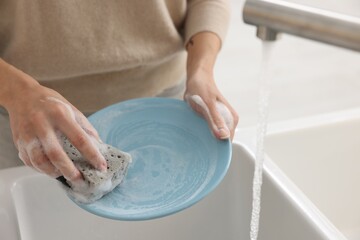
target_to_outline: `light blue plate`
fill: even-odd
[[[131,154],[133,159],[123,183],[101,199],[91,204],[80,204],[79,206],[90,212],[103,217],[121,220],[146,220],[161,217],[172,214],[191,206],[209,194],[218,185],[225,175],[229,167],[231,159],[231,144],[229,140],[221,141],[214,139],[205,121],[200,117],[183,101],[164,98],[144,98],[122,102],[108,107],[90,116],[89,120],[99,132],[101,139],[105,142]]]

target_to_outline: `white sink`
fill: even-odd
[[[294,197],[305,210],[310,213],[319,226],[329,233],[332,239],[360,240],[360,116],[360,109],[353,110],[275,124],[270,127],[266,143],[266,152],[270,159],[269,163],[275,163],[283,174],[287,176],[281,180],[287,187]]]
[[[67,198],[57,182],[26,167],[14,168],[0,171],[0,239],[13,240],[30,240],[97,239],[125,239],[129,240],[148,239],[169,239],[176,240],[193,239],[216,240],[223,239],[230,240],[249,239],[249,231],[252,195],[252,182],[254,163],[253,158],[242,144],[236,143],[233,147],[233,159],[229,171],[224,180],[216,190],[203,200],[189,209],[170,216],[154,220],[135,222],[116,221],[102,218],[91,214],[79,208]],[[328,239],[325,234],[312,220],[309,216],[274,177],[275,170],[267,167],[264,178],[261,222],[259,239],[268,240],[316,240]]]

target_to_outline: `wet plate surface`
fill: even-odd
[[[189,207],[200,200],[212,191],[220,182],[227,172],[231,158],[231,141],[219,141],[213,137],[205,121],[195,113],[191,109],[184,101],[162,98],[145,98],[127,101],[110,106],[92,115],[88,118],[98,131],[103,141],[131,154],[134,161],[130,164],[127,175],[122,183],[110,193],[94,203],[79,206],[90,212],[103,217],[121,220],[145,220],[169,215]]]

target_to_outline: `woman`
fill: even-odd
[[[66,135],[92,165],[100,170],[106,169],[106,162],[93,144],[90,136],[98,137],[97,132],[83,115],[93,112],[113,103],[131,98],[161,96],[166,97],[186,97],[193,108],[205,117],[215,136],[220,139],[232,138],[239,117],[218,90],[213,75],[214,64],[225,35],[229,19],[228,1],[200,0],[181,1],[167,0],[149,1],[145,0],[123,1],[110,0],[101,2],[95,0],[31,1],[21,1],[3,0],[0,7],[0,105],[5,108],[0,115],[0,163],[4,167],[20,165],[15,147],[19,152],[19,157],[25,164],[53,177],[63,176],[70,181],[81,180],[81,175],[62,149],[57,139],[58,130]],[[233,125],[228,127],[216,108],[216,101],[223,103],[230,111],[233,118]],[[209,116],[202,107],[191,100],[194,95],[199,96],[208,107]],[[15,148],[11,142],[12,136]]]

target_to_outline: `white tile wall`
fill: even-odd
[[[360,107],[360,52],[356,52],[288,35],[282,35],[280,40],[276,42],[271,65],[274,77],[271,81],[272,93],[270,105],[270,122],[313,115],[351,108]],[[255,27],[243,23],[242,14],[243,0],[232,0],[232,17],[227,39],[220,54],[215,71],[215,75],[219,88],[238,112],[240,116],[239,128],[256,124],[257,98],[257,78],[261,57],[261,41],[255,37]],[[343,2],[343,9],[351,9],[352,13],[360,11],[360,0],[348,0]],[[327,0],[312,1],[319,6],[321,2],[328,4]],[[335,3],[327,5],[334,9]],[[306,0],[296,0],[297,2]]]

